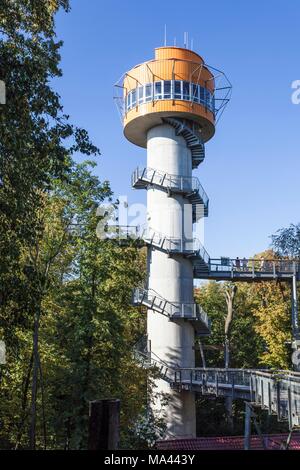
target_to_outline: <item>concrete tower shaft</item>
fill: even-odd
[[[194,367],[195,363],[194,352],[194,329],[191,324],[182,319],[170,322],[169,318],[149,309],[147,319],[147,326],[148,340],[151,345],[151,350],[162,361],[174,368],[183,367]],[[161,250],[148,247],[149,269],[148,288],[171,302],[193,304],[193,270],[191,261],[180,255],[170,256]],[[148,223],[154,232],[163,233],[169,238],[180,240],[192,240],[192,205],[181,195],[171,195],[154,187],[147,190],[147,215]],[[157,168],[160,172],[180,176],[184,175],[191,179],[192,173],[192,156],[184,138],[176,135],[174,128],[169,125],[159,125],[149,130],[147,137],[147,166],[151,168]],[[183,436],[195,436],[196,429],[195,418],[195,401],[194,394],[190,392],[180,393],[171,390],[163,380],[159,380],[156,385],[159,392],[168,394],[170,398],[166,412],[167,432],[168,437]],[[160,409],[160,400],[156,406]]]

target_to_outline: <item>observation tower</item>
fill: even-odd
[[[199,241],[193,237],[193,226],[199,219],[208,215],[209,200],[198,178],[192,175],[192,170],[198,168],[205,158],[205,143],[214,136],[217,117],[221,114],[230,98],[231,86],[225,75],[220,71],[206,64],[201,56],[191,50],[178,47],[160,47],[155,49],[155,58],[134,67],[122,76],[117,86],[121,93],[120,98],[125,137],[134,144],[147,149],[147,164],[142,168],[137,168],[132,174],[132,186],[137,189],[147,189],[147,223],[142,235],[148,250],[147,264],[148,276],[146,285],[135,289],[132,303],[147,306],[147,331],[149,350],[152,359],[173,369],[195,368],[195,336],[208,335],[210,331],[210,322],[200,305],[195,304],[193,282],[196,270],[205,270],[207,266],[206,253]],[[163,408],[167,425],[166,437],[196,437],[195,393],[188,389],[179,391],[171,387],[167,380],[158,378],[155,391],[162,397],[155,400],[154,411],[160,414],[164,393],[168,396],[168,403]]]

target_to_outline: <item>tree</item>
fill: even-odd
[[[197,300],[208,314],[212,321],[212,331],[210,336],[206,338],[203,347],[206,351],[206,362],[208,367],[224,367],[249,368],[255,368],[263,351],[264,344],[261,338],[255,331],[255,319],[253,312],[256,306],[256,302],[249,290],[247,284],[240,284],[238,290],[232,283],[211,281],[195,291]],[[238,401],[233,402],[229,399],[219,399],[211,401],[204,396],[197,399],[197,435],[213,435],[241,433],[243,428],[243,405]],[[229,356],[229,338],[230,340],[230,359]],[[233,415],[235,427],[233,427]]]
[[[0,408],[2,416],[6,416],[0,429],[0,437],[10,436],[9,446],[27,447],[27,431],[29,427],[38,448],[86,448],[87,437],[88,400],[115,395],[121,399],[122,442],[132,442],[132,431],[147,401],[146,372],[137,365],[133,355],[134,345],[145,329],[145,314],[130,306],[131,288],[143,282],[145,274],[145,254],[140,253],[133,243],[125,247],[119,245],[117,241],[99,240],[95,234],[98,221],[96,208],[112,194],[107,183],[101,184],[87,164],[74,165],[67,181],[57,180],[51,192],[45,197],[44,206],[40,213],[43,229],[36,240],[36,250],[24,253],[23,260],[29,274],[27,288],[28,298],[38,310],[34,351],[37,368],[32,380],[34,365],[31,342],[32,318],[29,314],[28,324],[15,324],[18,350],[14,355],[10,347],[10,362],[0,390]],[[29,420],[34,412],[35,422]],[[31,414],[28,406],[31,399]]]
[[[210,336],[205,338],[206,362],[208,367],[224,367],[225,359],[225,330],[230,337],[230,367],[238,367],[251,368],[257,365],[258,358],[262,351],[264,346],[261,338],[255,334],[255,319],[253,312],[257,305],[257,301],[249,290],[247,285],[243,283],[239,284],[238,290],[234,289],[235,293],[234,300],[234,306],[235,316],[228,312],[225,294],[226,290],[230,292],[232,288],[232,284],[227,282],[221,283],[212,281],[196,290],[195,295],[197,300],[207,313],[212,322],[212,331]],[[251,336],[251,342],[248,341]]]
[[[286,369],[290,369],[290,354],[288,344],[291,340],[291,328],[290,311],[291,311],[289,287],[275,282],[266,282],[258,285],[248,286],[257,302],[257,306],[253,312],[254,317],[256,320],[254,329],[256,334],[263,340],[264,345],[264,349],[258,357],[258,362],[261,366],[273,368]]]
[[[264,348],[262,352],[259,356],[259,364],[265,367],[286,369],[290,367],[290,354],[288,344],[291,339],[291,302],[290,285],[285,282],[276,281],[264,282],[249,285],[248,289],[250,294],[255,302],[253,312],[255,319],[255,332],[259,335],[263,342]],[[279,256],[273,250],[269,249],[257,255],[258,258],[271,259],[275,259]]]
[[[277,255],[281,257],[286,257],[297,261],[299,272],[300,244],[300,223],[297,224],[292,224],[287,228],[283,228],[270,238],[272,238],[272,245]],[[300,293],[296,275],[293,275],[291,290],[292,292],[291,306],[292,312],[292,328],[293,332],[292,343],[292,347],[294,351],[299,350],[300,346],[299,316],[298,298]],[[299,370],[299,364],[295,366]]]
[[[64,429],[69,441],[70,448],[85,448],[87,440],[88,400],[113,396],[121,399],[121,427],[128,428],[129,424],[139,412],[144,400],[145,390],[145,372],[137,367],[133,355],[133,346],[144,328],[145,320],[136,309],[129,307],[132,287],[143,281],[145,270],[144,258],[140,258],[138,250],[134,246],[122,247],[113,240],[99,240],[96,236],[97,219],[96,212],[99,200],[96,196],[98,189],[96,179],[81,167],[72,201],[76,209],[76,224],[74,238],[75,252],[67,279],[56,292],[51,292],[50,299],[55,299],[55,303],[60,306],[61,315],[56,319],[56,331],[60,331],[64,341],[58,345],[68,367],[59,383],[53,382],[53,395],[60,398],[54,401],[52,412],[55,430]]]
[[[59,67],[61,42],[56,41],[54,26],[54,15],[60,8],[69,11],[69,2],[65,0],[42,1],[36,2],[3,0],[1,4],[0,17],[0,30],[1,34],[0,47],[0,78],[6,82],[7,101],[0,114],[0,244],[0,292],[2,315],[0,324],[5,325],[9,310],[11,314],[9,324],[19,324],[21,314],[25,323],[33,327],[33,353],[29,368],[29,379],[32,371],[31,448],[35,448],[36,404],[36,395],[39,364],[38,347],[38,337],[40,310],[46,279],[41,279],[41,273],[38,268],[39,260],[39,249],[38,242],[44,229],[42,213],[45,201],[55,178],[67,179],[72,165],[72,156],[76,151],[89,155],[96,155],[100,152],[90,141],[86,131],[70,124],[67,115],[63,113],[59,95],[50,87],[50,80],[61,75]],[[4,333],[9,344],[13,342],[11,333],[4,327]],[[30,256],[30,262],[24,261],[25,256]]]
[[[225,339],[225,343],[224,362],[225,368],[229,368],[230,354],[230,346],[229,333],[231,325],[233,318],[233,308],[234,300],[237,290],[237,286],[234,284],[226,284],[224,287],[224,293],[227,306],[227,314],[225,320],[224,331]]]
[[[67,178],[71,165],[71,155],[78,151],[89,155],[99,153],[98,149],[90,142],[86,131],[70,124],[67,116],[63,111],[58,94],[51,88],[50,81],[55,77],[61,76],[59,50],[62,43],[56,40],[54,28],[54,15],[61,8],[69,11],[69,4],[67,0],[18,1],[2,0],[0,12],[0,30],[1,34],[0,45],[0,79],[5,80],[7,92],[7,101],[5,106],[1,108],[0,119],[0,268],[1,302],[3,304],[21,296],[24,278],[19,266],[19,262],[24,246],[34,246],[35,233],[40,229],[38,212],[43,203],[43,193],[51,188],[51,180],[56,177]]]
[[[227,315],[225,319],[224,331],[225,339],[224,361],[225,369],[229,368],[230,360],[230,343],[229,334],[231,325],[233,318],[233,308],[234,300],[237,290],[237,286],[234,284],[226,284],[224,287],[224,293],[227,306]],[[232,431],[233,429],[232,405],[233,401],[232,397],[225,397],[225,406],[228,424]]]
[[[275,234],[271,236],[272,242],[272,246],[277,255],[281,257],[300,258],[300,223],[296,224],[292,224],[287,228],[283,228],[279,230]]]

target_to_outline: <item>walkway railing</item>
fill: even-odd
[[[300,269],[300,260],[270,259],[232,259],[223,257],[219,259],[210,259],[209,267],[211,272],[222,272],[245,273],[251,273],[254,275],[259,272],[264,273],[274,274],[274,277],[278,272],[283,273],[290,273],[292,274],[298,272]]]
[[[160,186],[170,191],[177,193],[189,194],[193,193],[197,193],[205,206],[208,207],[209,199],[198,178],[196,177],[178,176],[167,173],[161,172],[155,169],[151,168],[142,168],[137,167],[132,174],[132,187],[142,187],[144,182],[146,185],[150,184]]]
[[[267,410],[270,415],[273,414],[277,415],[278,421],[287,421],[290,429],[300,428],[300,373],[289,371],[277,371],[249,369],[200,368],[176,368],[170,366],[156,357],[149,351],[136,351],[137,356],[140,356],[139,363],[143,362],[148,367],[156,367],[162,379],[170,383],[171,387],[181,390],[191,390],[204,395],[212,395],[217,397],[221,396],[247,400],[263,409]]]
[[[160,296],[154,291],[150,289],[136,288],[133,291],[133,296],[132,301],[133,305],[144,305],[150,309],[169,317],[171,319],[183,319],[200,321],[207,330],[210,331],[210,322],[206,313],[201,306],[195,303],[183,302],[184,303],[176,302],[172,302],[165,299]]]
[[[186,254],[192,256],[200,256],[204,262],[208,264],[210,258],[207,252],[201,243],[197,238],[188,239],[172,237],[169,237],[162,233],[155,230],[150,227],[145,226],[141,228],[140,235],[143,240],[144,239],[147,244],[156,246],[157,247],[168,252],[175,253],[179,253]]]
[[[193,217],[193,222],[197,222],[200,218],[208,216],[209,200],[207,195],[197,177],[184,177],[161,172],[151,168],[145,168],[141,169],[137,168],[132,175],[132,186],[136,189],[145,189],[149,185],[155,185],[167,191],[184,194],[190,201],[192,205]]]
[[[164,187],[172,191],[177,191],[185,193],[195,192],[199,192],[203,199],[209,200],[198,178],[194,177],[179,176],[167,173],[161,172],[155,169],[151,168],[142,168],[137,167],[132,174],[132,187],[139,181],[143,181],[149,184],[153,184]]]
[[[288,421],[290,429],[300,426],[300,373],[296,373],[289,371],[281,371],[275,372],[246,369],[211,369],[195,368],[193,369],[180,369],[174,370],[174,377],[173,386],[179,386],[186,389],[187,388],[204,394],[212,394],[216,396],[230,396],[233,398],[246,398],[262,408],[268,410],[269,414],[276,414],[279,421]]]
[[[107,238],[116,239],[116,238],[123,239],[135,239],[140,238],[140,227],[135,225],[108,225],[107,228],[107,233],[106,231]]]

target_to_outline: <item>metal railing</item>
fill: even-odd
[[[199,257],[208,265],[210,261],[210,257],[209,255],[201,243],[199,239],[193,237],[192,239],[185,239],[182,237],[169,237],[145,225],[141,228],[140,232],[140,236],[147,244],[156,246],[168,252],[175,253],[179,253],[186,254],[192,256]]]
[[[139,305],[141,304],[146,306],[150,309],[165,315],[173,319],[178,319],[180,318],[201,321],[209,330],[210,326],[210,322],[206,313],[199,304],[186,302],[172,302],[165,299],[160,296],[154,291],[150,289],[136,288],[133,291],[133,298],[132,300],[134,305]]]
[[[300,271],[300,260],[288,260],[282,259],[278,260],[258,259],[232,259],[223,257],[219,259],[210,259],[209,266],[211,272],[220,272],[229,271],[227,272],[252,273],[253,275],[257,272],[273,274],[275,276],[278,272],[283,273],[289,273],[293,274]]]
[[[140,169],[138,166],[132,174],[132,186],[134,186],[138,181],[142,181],[147,183],[164,187],[169,190],[175,192],[180,192],[188,194],[191,193],[198,193],[203,202],[204,205],[207,205],[209,201],[208,197],[200,182],[198,178],[196,177],[179,176],[161,172],[155,169],[151,168],[146,168]]]
[[[140,237],[140,226],[128,225],[108,225],[106,228],[105,234],[107,239],[139,239]]]
[[[246,369],[233,369],[211,368],[182,368],[174,371],[174,384],[188,384],[192,386],[201,386],[202,393],[208,393],[219,394],[222,390],[235,392],[237,388],[243,389],[250,394],[250,377],[251,371]]]
[[[245,399],[265,410],[270,414],[276,414],[279,421],[287,421],[290,429],[300,428],[300,373],[287,370],[278,370],[274,371],[266,369],[200,368],[177,368],[161,360],[151,349],[146,335],[137,344],[135,350],[136,360],[144,367],[154,367],[159,371],[159,375],[174,388],[192,390],[204,395],[229,396],[233,399]]]
[[[137,351],[138,360],[143,366],[150,367],[156,367],[159,371],[161,377],[168,382],[174,388],[192,390],[202,394],[202,395],[229,396],[233,399],[245,399],[265,410],[270,414],[276,414],[278,421],[287,421],[290,429],[300,428],[300,373],[289,371],[277,371],[249,369],[200,368],[176,368],[170,366],[158,358],[151,352]]]
[[[268,410],[268,414],[276,414],[279,421],[288,421],[290,429],[300,426],[300,373],[288,371],[278,371],[274,372],[266,370],[238,369],[223,369],[213,368],[209,369],[197,368],[181,368],[174,371],[174,378],[173,385],[196,390],[203,394],[212,394],[216,396],[230,396],[233,398],[246,398],[262,408]]]
[[[142,84],[131,90],[124,96],[124,104],[123,106],[126,113],[132,109],[145,103],[162,100],[181,100],[195,102],[202,105],[214,114],[215,114],[215,101],[214,94],[208,89],[196,83],[180,80],[156,80],[150,83]]]
[[[204,247],[198,239],[197,240],[195,246],[196,250],[195,251],[198,257],[200,257],[205,263],[205,264],[209,265],[210,261],[210,257],[208,253]]]

